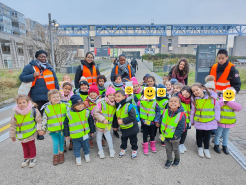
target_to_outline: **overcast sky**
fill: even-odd
[[[25,18],[29,18],[43,24],[47,24],[48,20],[48,13],[52,13],[52,18],[57,20],[61,24],[139,24],[150,24],[153,18],[155,24],[246,24],[246,0],[69,0],[65,1],[57,0],[1,0],[2,3],[16,10],[25,15]]]

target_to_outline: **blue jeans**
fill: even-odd
[[[90,150],[89,139],[83,140],[83,137],[75,139],[72,139],[73,145],[73,152],[75,157],[78,158],[76,157],[81,157],[81,153],[80,152],[81,148],[83,148],[84,155],[86,155],[90,153]]]
[[[53,151],[54,155],[57,155],[58,153],[58,148],[60,148],[60,151],[63,152],[64,150],[64,136],[63,131],[59,132],[51,132],[50,135],[52,137],[53,143]]]
[[[223,128],[218,126],[215,137],[214,141],[215,145],[219,145],[219,140],[222,135],[223,141],[222,145],[225,146],[227,146],[228,142],[228,140],[229,132],[230,128]]]

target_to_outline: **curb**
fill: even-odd
[[[0,102],[0,106],[6,104],[8,104],[14,102],[14,98],[9,98],[11,99],[8,99],[4,101]]]

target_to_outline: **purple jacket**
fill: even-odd
[[[233,109],[235,110],[233,111],[240,111],[242,108],[240,104],[234,101],[230,101],[226,103],[226,105]],[[232,128],[236,125],[234,124],[223,124],[218,122],[218,126],[224,128]],[[220,97],[218,102],[219,102],[220,107],[224,106],[225,104],[224,100],[223,102],[223,97]]]
[[[210,91],[211,95],[215,100],[215,119],[209,122],[205,123],[194,121],[195,109],[196,111],[194,104],[194,99],[192,96],[191,98],[192,104],[191,102],[191,107],[190,120],[191,124],[194,124],[195,128],[199,130],[212,130],[217,129],[217,123],[220,119],[220,106],[218,101],[217,100],[217,93]],[[204,91],[205,95],[203,98],[204,99],[208,99],[208,94],[205,92]],[[200,97],[196,97],[195,99],[201,99]]]

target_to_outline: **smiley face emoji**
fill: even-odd
[[[235,91],[233,90],[228,89],[230,90],[223,90],[223,101],[235,101]]]
[[[155,99],[155,88],[153,87],[145,87],[144,90],[144,98],[147,99]]]
[[[157,88],[157,97],[166,97],[166,88]]]
[[[126,86],[125,89],[125,93],[128,94],[133,94],[133,87],[131,86]]]

